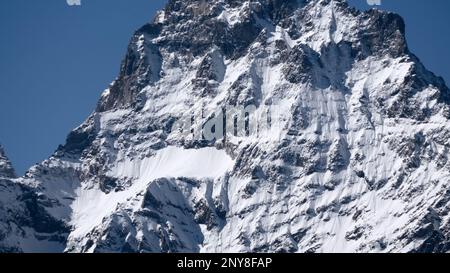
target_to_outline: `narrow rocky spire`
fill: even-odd
[[[17,177],[10,161],[9,160],[6,156],[5,152],[2,146],[0,144],[0,177],[13,178]]]

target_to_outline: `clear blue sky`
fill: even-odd
[[[117,75],[130,38],[133,32],[145,23],[152,19],[156,11],[164,6],[165,0],[82,0],[82,7],[69,7],[64,0],[0,0],[0,140],[18,173],[22,173],[32,165],[43,160],[53,153],[59,144],[64,143],[67,133],[81,123],[93,111],[101,93]]]
[[[82,7],[69,7],[64,0],[0,0],[0,141],[4,146],[17,171],[21,174],[32,165],[48,157],[59,144],[63,143],[69,131],[80,124],[93,110],[100,94],[117,75],[120,63],[125,53],[126,47],[133,31],[151,19],[157,10],[163,7],[165,0],[82,0]],[[413,52],[420,57],[427,67],[450,82],[450,59],[448,48],[450,41],[450,0],[382,0],[382,9],[391,10],[401,14],[406,20],[409,45]],[[349,0],[352,4],[364,9],[368,7],[365,0]]]

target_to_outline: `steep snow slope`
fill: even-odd
[[[60,229],[59,236],[65,238],[65,252],[444,252],[450,250],[449,210],[450,200],[448,151],[450,131],[449,90],[442,79],[429,72],[407,48],[404,21],[397,15],[376,10],[360,13],[341,0],[217,0],[213,1],[171,0],[152,22],[136,32],[132,39],[119,76],[103,94],[95,112],[68,136],[67,143],[59,148],[53,157],[34,167],[15,183],[28,188],[39,197],[37,204],[51,218],[62,222],[71,230]],[[221,126],[209,127],[209,122],[223,120],[219,113],[231,106],[253,106],[255,116],[262,117],[274,108],[281,114],[266,127],[260,119],[253,134],[237,134],[233,126],[225,131],[225,136],[212,139],[201,137],[202,129],[208,128],[217,133]],[[178,131],[179,120],[188,124],[188,134]]]

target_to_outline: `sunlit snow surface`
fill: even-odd
[[[118,205],[146,191],[150,183],[159,178],[176,178],[183,177],[199,179],[214,179],[222,176],[233,167],[234,161],[223,151],[213,148],[191,149],[185,149],[177,147],[168,147],[164,149],[156,152],[154,156],[140,160],[128,160],[119,164],[112,175],[116,177],[127,177],[136,179],[133,185],[125,191],[106,194],[97,188],[91,189],[78,188],[76,200],[73,204],[72,208],[73,212],[72,223],[75,229],[70,236],[75,238],[81,237],[101,223],[104,217],[108,216],[116,210]]]

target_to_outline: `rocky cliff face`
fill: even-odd
[[[2,241],[17,239],[14,251],[33,251],[33,244],[24,244],[22,238],[36,238],[35,246],[53,245],[47,251],[89,252],[449,252],[450,165],[448,158],[450,127],[449,91],[443,80],[427,70],[407,48],[404,21],[397,15],[376,10],[361,12],[351,8],[343,0],[251,0],[201,1],[171,0],[155,19],[134,34],[119,76],[103,94],[94,114],[70,134],[65,145],[60,147],[54,155],[8,186],[26,188],[12,197],[19,208],[0,211],[11,218],[11,210],[21,215],[38,208],[39,219],[26,218],[29,228],[26,234],[6,227]],[[261,119],[251,131],[249,114],[240,135],[235,124],[230,127],[218,125],[221,119],[229,121],[234,118],[220,116],[228,107],[250,106],[253,115],[270,120],[268,128]],[[282,114],[275,120],[265,116],[272,107]],[[182,133],[177,126],[180,120],[188,121],[188,133]],[[209,129],[217,137],[209,138],[197,133]],[[33,197],[19,198],[28,191]],[[43,217],[48,224],[40,229]],[[226,127],[222,138],[217,132]],[[24,205],[24,200],[33,200],[32,204]]]

